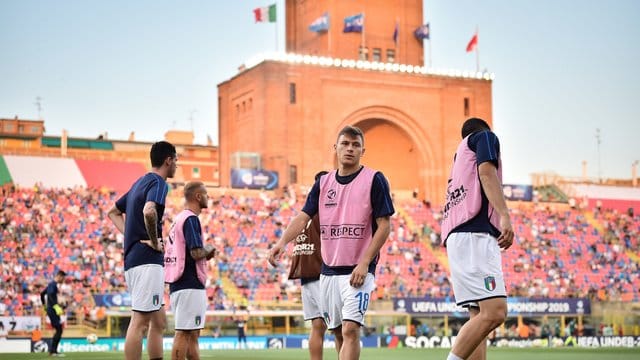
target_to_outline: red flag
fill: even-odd
[[[478,44],[478,36],[477,31],[469,42],[466,48],[466,52],[470,52],[474,51]]]

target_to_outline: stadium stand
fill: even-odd
[[[109,222],[106,213],[117,197],[116,191],[79,186],[100,164],[79,164],[74,171],[67,171],[68,177],[51,176],[52,180],[40,184],[34,177],[21,188],[7,183],[0,188],[0,243],[2,247],[0,259],[0,315],[18,315],[39,314],[40,302],[38,293],[58,268],[63,269],[72,275],[61,291],[70,298],[66,313],[76,321],[99,321],[92,294],[124,291],[122,237]],[[596,300],[638,301],[640,288],[639,253],[640,215],[606,208],[593,212],[563,204],[524,203],[512,203],[512,213],[518,241],[502,257],[510,295],[533,297],[572,297],[587,296]],[[268,267],[265,259],[268,248],[281,234],[289,220],[301,206],[306,193],[245,192],[241,193],[220,189],[202,219],[206,241],[212,241],[226,256],[210,263],[208,285],[209,309],[232,309],[240,305],[255,307],[299,305],[299,283],[287,280],[289,261],[286,257],[278,268]],[[392,234],[382,250],[376,275],[378,286],[373,296],[383,299],[401,296],[452,297],[445,250],[441,245],[439,221],[440,212],[428,203],[414,199],[396,200],[398,212],[392,219]],[[170,191],[165,223],[169,224],[180,207],[179,191]],[[71,163],[48,158],[60,167],[40,164],[38,159],[23,162],[47,169],[74,169]],[[16,157],[5,157],[13,179],[26,179],[19,171],[30,167],[16,166]]]

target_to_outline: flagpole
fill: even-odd
[[[328,41],[328,47],[326,56],[330,57],[332,53],[331,52],[331,27],[329,22],[329,27],[327,31]]]
[[[366,32],[365,23],[365,13],[363,10],[362,15],[362,33],[361,44],[362,52],[365,53],[365,30]],[[368,58],[368,51],[366,54]]]
[[[398,33],[396,37],[395,42],[396,59],[398,59],[398,61],[396,62],[403,63],[400,61],[399,44],[399,20],[397,17],[396,20],[395,29],[393,30],[397,29]]]
[[[429,68],[432,68],[432,47],[430,38],[428,39],[429,53]]]
[[[476,52],[476,71],[478,72],[480,71],[479,52],[479,30],[477,25],[476,30]]]
[[[279,44],[278,33],[278,17],[276,14],[275,29],[275,38],[276,52],[278,52],[278,47],[279,49],[278,42]]]

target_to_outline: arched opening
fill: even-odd
[[[415,145],[407,133],[401,128],[390,121],[383,119],[367,119],[353,124],[363,130],[365,138],[365,151],[361,163],[369,167],[382,172],[388,180],[393,193],[397,196],[410,196],[414,189],[420,188],[420,180],[418,176],[419,162],[419,155]]]

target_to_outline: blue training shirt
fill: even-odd
[[[372,234],[376,234],[377,226],[376,218],[389,216],[393,215],[395,211],[390,194],[390,190],[388,182],[381,172],[376,172],[373,179],[370,196],[372,209]],[[302,211],[311,217],[315,216],[318,212],[319,206],[320,186],[318,181],[316,181],[309,193],[305,204]],[[355,266],[345,266],[331,267],[323,263],[321,273],[325,275],[346,275],[351,274]],[[343,185],[348,184],[356,178],[363,168],[362,166],[358,171],[353,174],[346,176],[339,176],[337,172],[335,174],[337,182]],[[368,271],[375,275],[375,270],[379,256],[376,256],[369,266]]]
[[[47,309],[48,309],[52,310],[54,305],[58,304],[58,287],[56,282],[55,281],[51,281],[47,286],[43,292],[46,304]]]
[[[185,259],[185,266],[182,276],[175,282],[170,284],[170,293],[180,290],[187,289],[203,289],[206,287],[200,281],[197,276],[196,265],[195,261],[190,254],[191,250],[204,247],[202,237],[201,225],[199,219],[195,214],[186,219],[183,225],[183,233],[185,237],[186,254]]]
[[[497,169],[499,165],[500,145],[497,137],[492,131],[483,131],[472,134],[468,139],[468,145],[470,149],[476,153],[476,167],[485,162],[491,162]],[[488,233],[495,237],[500,236],[500,231],[490,223],[488,213],[488,207],[489,203],[483,188],[481,193],[482,201],[480,211],[476,216],[452,230],[452,232],[463,232]]]
[[[157,228],[158,237],[162,237],[162,223],[165,206],[165,201],[168,191],[168,186],[164,179],[158,174],[150,172],[141,177],[134,183],[129,191],[116,201],[116,206],[118,210],[126,214],[125,219],[124,246],[124,252],[125,270],[141,265],[152,264],[164,265],[164,259],[163,254],[140,242],[140,240],[149,240],[144,221],[143,209],[146,202],[151,201],[155,203],[158,217]]]

